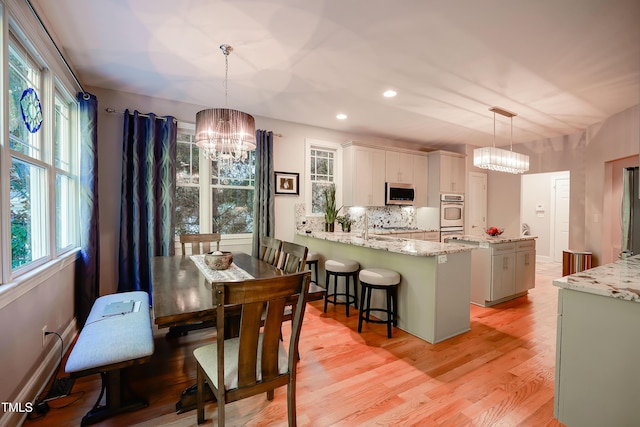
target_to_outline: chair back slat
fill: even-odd
[[[180,239],[182,255],[187,255],[187,245],[191,245],[191,254],[196,255],[211,252],[211,244],[216,243],[216,251],[220,251],[220,245],[221,235],[218,233],[205,233],[203,234],[184,234],[180,235]]]
[[[308,248],[298,244],[290,242],[283,242],[282,246],[281,263],[279,268],[288,274],[304,271],[306,267],[306,260],[308,252]]]
[[[281,240],[277,239],[267,236],[262,236],[260,244],[260,259],[270,264],[276,267],[280,257],[280,254],[283,243]]]

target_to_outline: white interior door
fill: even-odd
[[[466,197],[468,217],[468,226],[464,228],[468,234],[476,236],[483,236],[487,226],[487,173],[470,172],[469,177],[469,190]]]
[[[554,206],[555,207],[553,240],[553,253],[552,255],[554,262],[562,262],[562,252],[568,249],[569,243],[569,222],[570,178],[557,178],[553,181],[555,197]]]

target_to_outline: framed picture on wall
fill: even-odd
[[[299,173],[281,172],[274,172],[275,176],[275,195],[299,195]]]

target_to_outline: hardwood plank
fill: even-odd
[[[298,371],[298,424],[302,426],[407,425],[469,426],[507,425],[512,426],[562,426],[553,416],[553,381],[554,377],[557,291],[551,284],[553,276],[536,274],[536,287],[526,296],[489,308],[470,306],[472,331],[434,345],[395,328],[392,339],[387,339],[385,325],[366,325],[361,334],[357,334],[357,316],[345,317],[344,310],[332,309],[324,314],[322,300],[308,304],[300,343],[301,359]],[[175,414],[175,405],[183,389],[195,382],[195,363],[191,352],[215,339],[215,330],[201,330],[176,339],[165,339],[165,328],[154,331],[155,352],[150,364],[130,369],[132,389],[149,400],[149,407],[104,421],[100,426],[105,427],[130,425],[183,427],[196,425],[196,413]],[[78,426],[83,416],[92,406],[100,391],[100,376],[94,375],[76,380],[72,396],[49,402],[52,410],[41,419],[25,422],[25,426]],[[286,426],[286,388],[280,388],[271,403],[263,396],[257,396],[227,405],[227,418],[232,425]],[[206,407],[207,425],[217,422],[215,403]],[[286,341],[289,333],[286,327],[283,333]]]

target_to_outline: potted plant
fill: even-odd
[[[349,213],[344,214],[346,215],[341,216],[337,216],[336,220],[342,227],[342,231],[345,232],[350,232],[351,230],[351,226],[354,222],[353,218],[352,220]]]
[[[336,190],[334,184],[332,184],[323,190],[325,206],[325,231],[333,232],[335,223],[339,209],[336,209],[336,203],[335,194]]]

